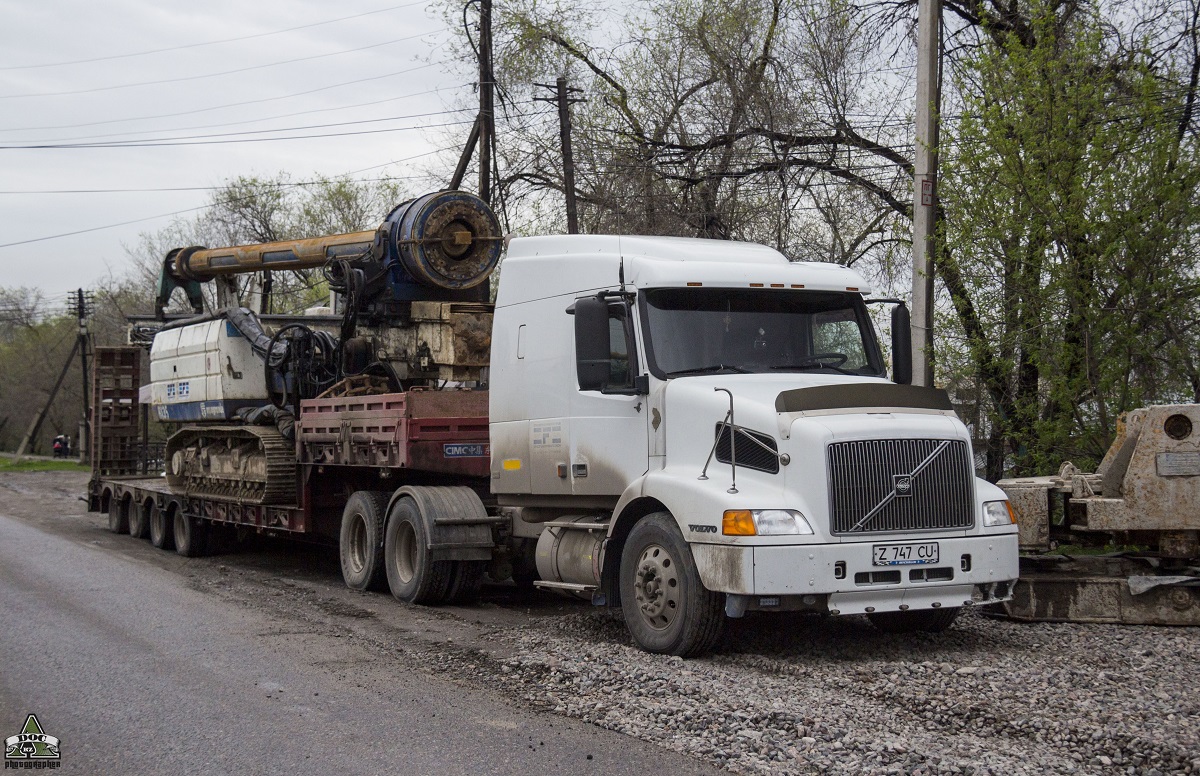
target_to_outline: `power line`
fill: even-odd
[[[192,208],[111,224],[40,237],[0,244],[0,248],[6,248],[88,233],[169,217],[211,208],[211,204]]]
[[[90,63],[142,56],[254,39],[282,34],[401,9],[426,4],[426,0],[415,0],[417,1],[338,18],[267,32],[219,40],[178,45],[164,48],[84,59],[37,64],[2,66],[0,71],[23,69],[33,69]]]
[[[103,143],[69,143],[65,141],[85,140],[89,138],[71,138],[55,141],[50,145],[0,146],[0,148],[34,148],[51,147],[55,148],[76,147],[118,147],[134,144],[225,137],[318,129],[436,116],[456,114],[470,110],[465,108],[371,119],[360,119],[351,121],[258,130],[245,130],[235,132],[134,139],[122,141],[110,141]],[[7,142],[36,144],[38,142],[17,140]],[[124,134],[148,134],[144,132]]]
[[[214,203],[200,206],[142,218],[116,223],[40,237],[0,244],[0,248],[6,248],[40,242],[130,225],[212,208]],[[348,172],[347,176],[368,170],[408,161],[450,151],[456,149],[452,147],[438,149],[404,158],[390,161],[383,164]],[[287,184],[277,184],[282,186]]]
[[[118,90],[138,87],[200,80],[268,68],[359,52],[392,45],[421,37],[428,33],[420,33],[411,36],[355,48],[239,68],[211,73],[148,81],[114,85],[84,89],[41,93],[0,95],[0,100],[78,95]]]
[[[190,186],[188,187],[127,188],[58,190],[0,190],[0,195],[70,195],[93,194],[147,193],[190,192],[201,191],[216,191],[224,189],[224,186]],[[391,176],[379,178],[356,179],[357,183],[385,182],[399,180],[414,180],[426,177],[422,175],[410,175],[406,176]],[[271,186],[278,188],[301,187],[320,185],[322,181],[282,182],[270,182]]]
[[[288,118],[296,116],[366,107],[444,91],[450,87],[437,87],[437,88],[366,102],[300,111],[232,122],[226,122],[177,128],[163,131],[186,131],[257,123],[282,118]],[[117,119],[68,125],[33,127],[19,127],[0,130],[0,132],[9,132],[66,129],[162,118],[167,116],[149,116],[139,118]],[[68,138],[63,140],[94,139],[132,134],[142,134],[146,132],[129,131],[103,135],[98,135]]]
[[[434,66],[448,64],[455,60],[440,60],[415,67],[381,75],[348,81],[308,90],[272,97],[256,99],[158,115],[105,121],[51,128],[65,128],[161,118],[170,118],[207,112],[228,108],[278,101],[295,97],[303,96],[355,84],[378,80],[429,68]]]
[[[219,140],[170,141],[107,143],[81,144],[9,146],[0,145],[0,150],[79,150],[125,148],[147,148],[269,142],[354,136],[418,130],[473,124],[473,120],[391,128],[311,134],[280,137],[263,137]]]

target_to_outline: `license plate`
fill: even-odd
[[[873,546],[873,562],[875,566],[917,565],[933,564],[939,562],[939,546],[937,542],[914,544],[882,544]]]

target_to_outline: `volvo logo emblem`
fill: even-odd
[[[893,475],[893,486],[894,492],[897,497],[911,497],[913,490],[913,479],[911,474],[903,474],[901,475]]]

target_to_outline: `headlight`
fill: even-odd
[[[726,535],[743,536],[761,535],[759,536],[813,534],[813,529],[801,512],[794,510],[767,509],[769,510],[728,510],[724,512],[722,533]]]
[[[1003,501],[991,501],[983,503],[983,525],[990,527],[1015,524],[1017,522],[1009,501],[1005,500]]]

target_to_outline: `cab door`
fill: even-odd
[[[639,365],[631,297],[609,291],[603,296],[578,299],[575,306],[576,356],[579,388],[572,397],[569,439],[571,493],[582,496],[619,496],[629,484],[644,474],[648,466],[648,441],[646,379]]]

